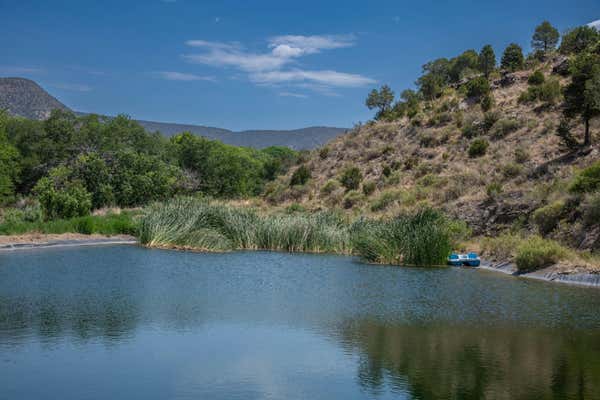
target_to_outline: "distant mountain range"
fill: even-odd
[[[297,150],[317,148],[338,136],[345,133],[347,129],[331,127],[310,127],[292,130],[249,130],[236,132],[221,128],[193,125],[137,120],[144,128],[150,131],[158,131],[168,137],[176,134],[185,131],[233,145],[260,148],[272,146],[286,146]],[[32,119],[44,119],[48,117],[53,109],[71,110],[47,92],[34,81],[23,78],[0,78],[0,109],[6,109],[10,114]]]

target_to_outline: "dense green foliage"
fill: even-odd
[[[390,111],[391,106],[394,99],[394,94],[391,89],[387,85],[383,85],[380,90],[373,89],[369,94],[366,100],[366,106],[370,109],[378,109],[377,117],[381,117]]]
[[[487,148],[489,147],[489,143],[486,139],[482,138],[475,138],[471,143],[468,150],[469,157],[474,158],[479,157],[483,155],[487,152]]]
[[[41,209],[39,213],[32,215],[32,211],[23,212],[22,210],[14,209],[6,209],[0,219],[0,234],[5,235],[21,234],[31,232],[37,232],[47,234],[78,233],[85,234],[98,234],[109,235],[124,234],[133,235],[137,234],[137,224],[132,213],[122,212],[119,214],[108,214],[104,216],[91,216],[78,217],[67,219],[57,219],[50,221],[43,221]]]
[[[490,75],[492,71],[493,72],[496,67],[496,56],[494,51],[491,45],[485,45],[481,50],[479,54],[479,68],[486,78]]]
[[[179,193],[196,193],[225,198],[244,197],[260,194],[265,182],[285,173],[297,160],[297,153],[287,148],[273,147],[261,150],[232,146],[186,133],[180,134],[168,140],[157,133],[146,132],[142,126],[125,116],[107,118],[91,115],[78,117],[68,112],[55,110],[45,122],[10,117],[0,112],[0,204],[7,204],[19,197],[35,196],[40,200],[46,219],[65,218],[85,215],[94,209],[109,206],[132,207],[167,198]]]
[[[572,193],[588,193],[600,190],[600,161],[595,162],[595,163],[579,172],[575,177],[569,189]]]
[[[510,43],[504,51],[501,61],[501,67],[506,70],[511,71],[516,71],[522,69],[524,64],[524,57],[521,46],[515,43]]]
[[[600,115],[600,54],[588,53],[582,53],[573,59],[571,63],[571,69],[572,79],[570,84],[564,90],[565,104],[564,114],[568,118],[572,118],[578,116],[582,118],[585,125],[584,141],[584,145],[591,145],[591,136],[589,124],[591,119]]]
[[[543,239],[537,236],[532,236],[519,244],[517,248],[515,261],[519,272],[528,272],[547,267],[556,263],[566,255],[566,250],[556,242]]]
[[[491,89],[488,79],[483,76],[481,76],[470,80],[466,85],[466,92],[468,97],[472,97],[479,98],[489,94]]]
[[[566,54],[577,54],[586,50],[593,45],[600,41],[600,32],[593,27],[585,26],[580,26],[568,31],[563,36],[560,47],[560,52]]]
[[[340,180],[341,184],[348,190],[354,190],[358,189],[363,178],[362,174],[359,168],[352,166],[345,169],[342,173]]]
[[[557,29],[551,25],[548,21],[544,21],[538,26],[537,26],[533,35],[531,45],[534,50],[539,50],[545,52],[555,49],[560,37],[560,35]]]
[[[292,186],[298,185],[302,185],[306,184],[311,177],[311,173],[307,166],[303,164],[303,165],[299,166],[294,172],[291,177],[290,184]]]

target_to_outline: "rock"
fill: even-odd
[[[583,239],[579,244],[578,247],[579,250],[596,250],[600,249],[600,226],[597,226],[585,232]]]
[[[552,72],[553,74],[557,74],[563,76],[567,76],[569,73],[569,59],[566,57],[562,56],[557,59],[557,60],[553,67]]]

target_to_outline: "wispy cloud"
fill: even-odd
[[[173,71],[161,71],[157,73],[157,74],[164,79],[174,81],[215,81],[215,77],[206,76],[202,76],[194,74],[189,73],[185,73]]]
[[[279,96],[286,97],[290,97],[301,98],[303,99],[308,98],[308,95],[303,94],[299,93],[289,92],[281,92],[280,91]]]
[[[593,27],[599,30],[600,30],[600,20],[595,20],[597,21],[594,21],[588,24],[588,26]]]
[[[297,67],[288,69],[296,63],[298,58],[328,50],[351,47],[355,45],[355,37],[351,35],[315,35],[311,36],[293,35],[282,35],[269,38],[267,44],[268,50],[263,52],[254,52],[246,50],[239,42],[217,42],[202,40],[188,40],[185,45],[204,50],[200,53],[182,55],[187,62],[218,67],[233,68],[245,73],[252,82],[262,85],[285,84],[297,85],[301,83],[311,83],[325,89],[333,87],[357,87],[375,83],[373,79],[361,75],[329,70],[304,70]]]
[[[256,73],[249,76],[254,81],[260,83],[271,83],[300,82],[311,82],[327,86],[346,87],[359,87],[375,83],[375,80],[356,74],[352,74],[328,70],[315,71],[295,69],[287,71],[272,71]]]
[[[33,67],[19,66],[9,66],[5,65],[0,67],[0,74],[5,75],[13,75],[34,74],[41,74],[47,72],[42,68]]]
[[[59,89],[70,91],[84,92],[88,92],[92,90],[92,87],[88,85],[84,84],[61,83],[60,83],[56,83],[48,85],[54,88]]]

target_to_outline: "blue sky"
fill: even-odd
[[[209,125],[233,129],[288,129],[314,125],[349,127],[354,123],[367,120],[373,114],[364,107],[364,98],[371,88],[387,82],[397,92],[412,86],[424,62],[439,57],[449,57],[469,48],[479,49],[485,44],[492,43],[498,56],[508,43],[516,42],[528,49],[531,34],[536,24],[548,18],[560,31],[600,19],[600,0],[492,1],[366,1],[244,1],[154,0],[54,1],[0,0],[0,76],[24,76],[35,80],[60,100],[75,110],[108,114],[125,113],[140,119]]]

